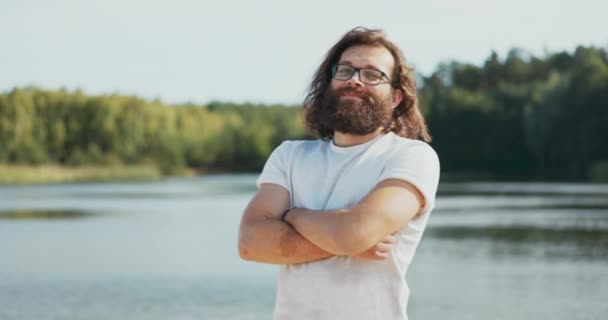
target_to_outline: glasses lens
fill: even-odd
[[[354,68],[350,66],[344,65],[336,65],[334,69],[334,78],[338,80],[348,80],[352,76],[354,72]]]
[[[362,81],[368,84],[376,84],[380,82],[381,82],[383,76],[381,72],[377,70],[373,69],[361,69],[360,73]]]

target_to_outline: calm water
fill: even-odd
[[[200,178],[181,178],[149,183],[105,183],[10,187],[0,186],[0,210],[80,210],[87,213],[84,217],[64,219],[0,219],[0,319],[270,319],[273,310],[276,267],[240,261],[237,254],[237,233],[241,213],[254,191],[254,175],[219,175]],[[449,184],[444,182],[426,233],[407,275],[412,295],[409,306],[410,319],[605,319],[608,307],[608,185],[485,183]]]

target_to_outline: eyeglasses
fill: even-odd
[[[348,65],[342,64],[335,64],[331,65],[332,77],[337,80],[344,81],[351,79],[355,72],[358,72],[359,80],[365,84],[374,86],[382,83],[383,78],[390,82],[390,78],[383,72],[376,69],[370,68],[359,68]]]

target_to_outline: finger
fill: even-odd
[[[396,242],[396,237],[391,235],[389,235],[385,237],[381,242],[382,243],[387,243],[391,244]]]
[[[390,252],[394,246],[391,244],[380,243],[375,246],[375,251],[384,252]]]
[[[374,259],[378,260],[382,260],[388,258],[390,254],[391,253],[387,252],[375,251],[374,254]]]

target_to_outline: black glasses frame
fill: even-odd
[[[333,78],[340,81],[346,81],[352,78],[353,77],[355,73],[357,73],[360,81],[368,85],[375,86],[376,86],[383,83],[381,81],[377,83],[373,84],[368,83],[361,78],[361,70],[371,70],[379,72],[390,84],[391,80],[384,72],[374,68],[361,68],[355,67],[351,65],[345,64],[332,64],[331,66],[331,70],[332,78]],[[339,65],[347,66],[353,69],[353,71],[349,77],[345,79],[339,79],[335,77],[336,73],[337,73],[337,69]]]

